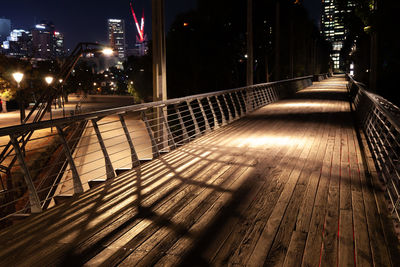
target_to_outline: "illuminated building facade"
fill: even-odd
[[[108,38],[111,46],[116,52],[117,50],[117,54],[120,64],[125,60],[126,54],[125,30],[125,27],[124,20],[120,19],[108,19]]]
[[[0,18],[0,46],[2,42],[6,40],[7,36],[10,34],[11,30],[11,21],[8,19]]]
[[[321,28],[321,32],[327,41],[331,42],[333,49],[331,55],[334,65],[334,69],[339,69],[341,60],[340,56],[340,52],[343,46],[344,41],[346,37],[347,29],[343,22],[343,18],[346,13],[350,13],[354,5],[354,1],[348,0],[345,8],[340,8],[336,0],[322,0],[322,7]]]
[[[3,51],[5,51],[8,55],[18,57],[27,57],[31,55],[32,49],[31,41],[30,32],[24,30],[18,29],[13,29],[9,34],[9,35],[5,41],[3,41],[2,45]]]

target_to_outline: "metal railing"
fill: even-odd
[[[348,81],[348,88],[353,106],[357,119],[358,124],[365,135],[378,172],[386,187],[387,195],[390,201],[392,213],[398,222],[400,222],[400,130],[400,109],[389,101],[378,95],[367,91],[364,85],[354,80],[351,76],[347,75]]]
[[[313,75],[299,78],[210,93],[196,95],[156,102],[147,103],[104,110],[57,119],[3,128],[0,128],[0,151],[11,141],[12,151],[1,160],[5,162],[15,161],[13,168],[1,177],[3,189],[0,193],[0,223],[8,222],[20,214],[38,213],[75,194],[79,194],[104,181],[115,178],[121,172],[135,168],[141,164],[186,143],[195,138],[243,117],[248,113],[265,105],[290,96],[299,90],[312,84]],[[25,145],[23,138],[29,131],[34,133]]]

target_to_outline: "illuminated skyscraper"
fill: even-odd
[[[117,51],[117,55],[121,64],[124,61],[126,56],[125,52],[126,48],[125,35],[125,27],[124,20],[120,19],[108,19],[108,40],[109,38],[110,45],[113,49]]]
[[[7,36],[10,34],[11,30],[11,21],[8,19],[0,18],[0,43],[6,40]]]
[[[327,41],[332,43],[333,50],[331,54],[332,59],[334,64],[334,69],[339,69],[340,65],[340,50],[342,49],[344,41],[346,37],[347,29],[343,22],[343,18],[346,13],[350,13],[354,5],[353,1],[348,0],[345,8],[340,8],[336,0],[322,0],[322,7],[321,28],[321,32]]]

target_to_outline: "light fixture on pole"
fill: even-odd
[[[45,79],[46,83],[49,85],[52,83],[54,78],[51,76],[46,76]]]
[[[20,88],[20,82],[22,81],[24,74],[20,72],[16,72],[12,74],[12,75],[14,79],[17,83],[18,88]],[[20,103],[20,121],[22,125],[24,118],[25,120],[25,110],[23,104]],[[18,94],[22,93],[19,90],[18,89]]]
[[[20,72],[16,72],[12,74],[13,78],[14,78],[18,85],[18,89],[20,86],[20,82],[22,81],[24,74]]]
[[[114,55],[112,54],[114,53],[113,49],[107,47],[102,50],[103,55],[108,56]]]

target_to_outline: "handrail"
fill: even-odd
[[[263,106],[290,96],[299,90],[312,84],[314,75],[297,78],[189,96],[167,100],[108,109],[58,119],[43,121],[8,127],[0,128],[0,136],[8,137],[13,149],[11,153],[0,153],[5,155],[2,161],[15,163],[11,169],[6,173],[7,185],[12,185],[6,191],[0,192],[0,225],[15,213],[40,213],[52,199],[56,204],[62,199],[84,192],[97,184],[116,177],[121,170],[132,169],[149,160],[153,159],[206,133],[228,124]],[[87,123],[82,135],[71,134],[81,122]],[[29,132],[35,133],[25,146],[23,137]],[[0,144],[0,149],[9,148],[10,145]],[[67,168],[60,169],[67,161]],[[66,156],[60,156],[63,151]],[[140,112],[141,118],[137,117]],[[61,170],[63,175],[59,175]]]
[[[0,128],[0,137],[14,133],[24,132],[27,130],[32,131],[50,127],[51,126],[59,126],[88,119],[95,117],[107,116],[126,112],[141,111],[155,107],[161,107],[169,105],[172,105],[187,101],[192,101],[199,98],[203,98],[220,95],[231,92],[235,92],[255,88],[279,84],[313,78],[313,75],[307,76],[266,83],[224,90],[208,93],[199,94],[178,98],[171,99],[164,101],[158,101],[140,104],[131,105],[86,113],[68,117],[42,121]]]
[[[353,77],[347,74],[349,81],[348,88],[357,118],[359,124],[366,137],[367,142],[374,160],[375,166],[386,187],[386,192],[391,204],[392,213],[396,218],[399,223],[400,221],[400,130],[400,109],[395,105],[386,99],[367,90],[363,84],[354,80]]]

